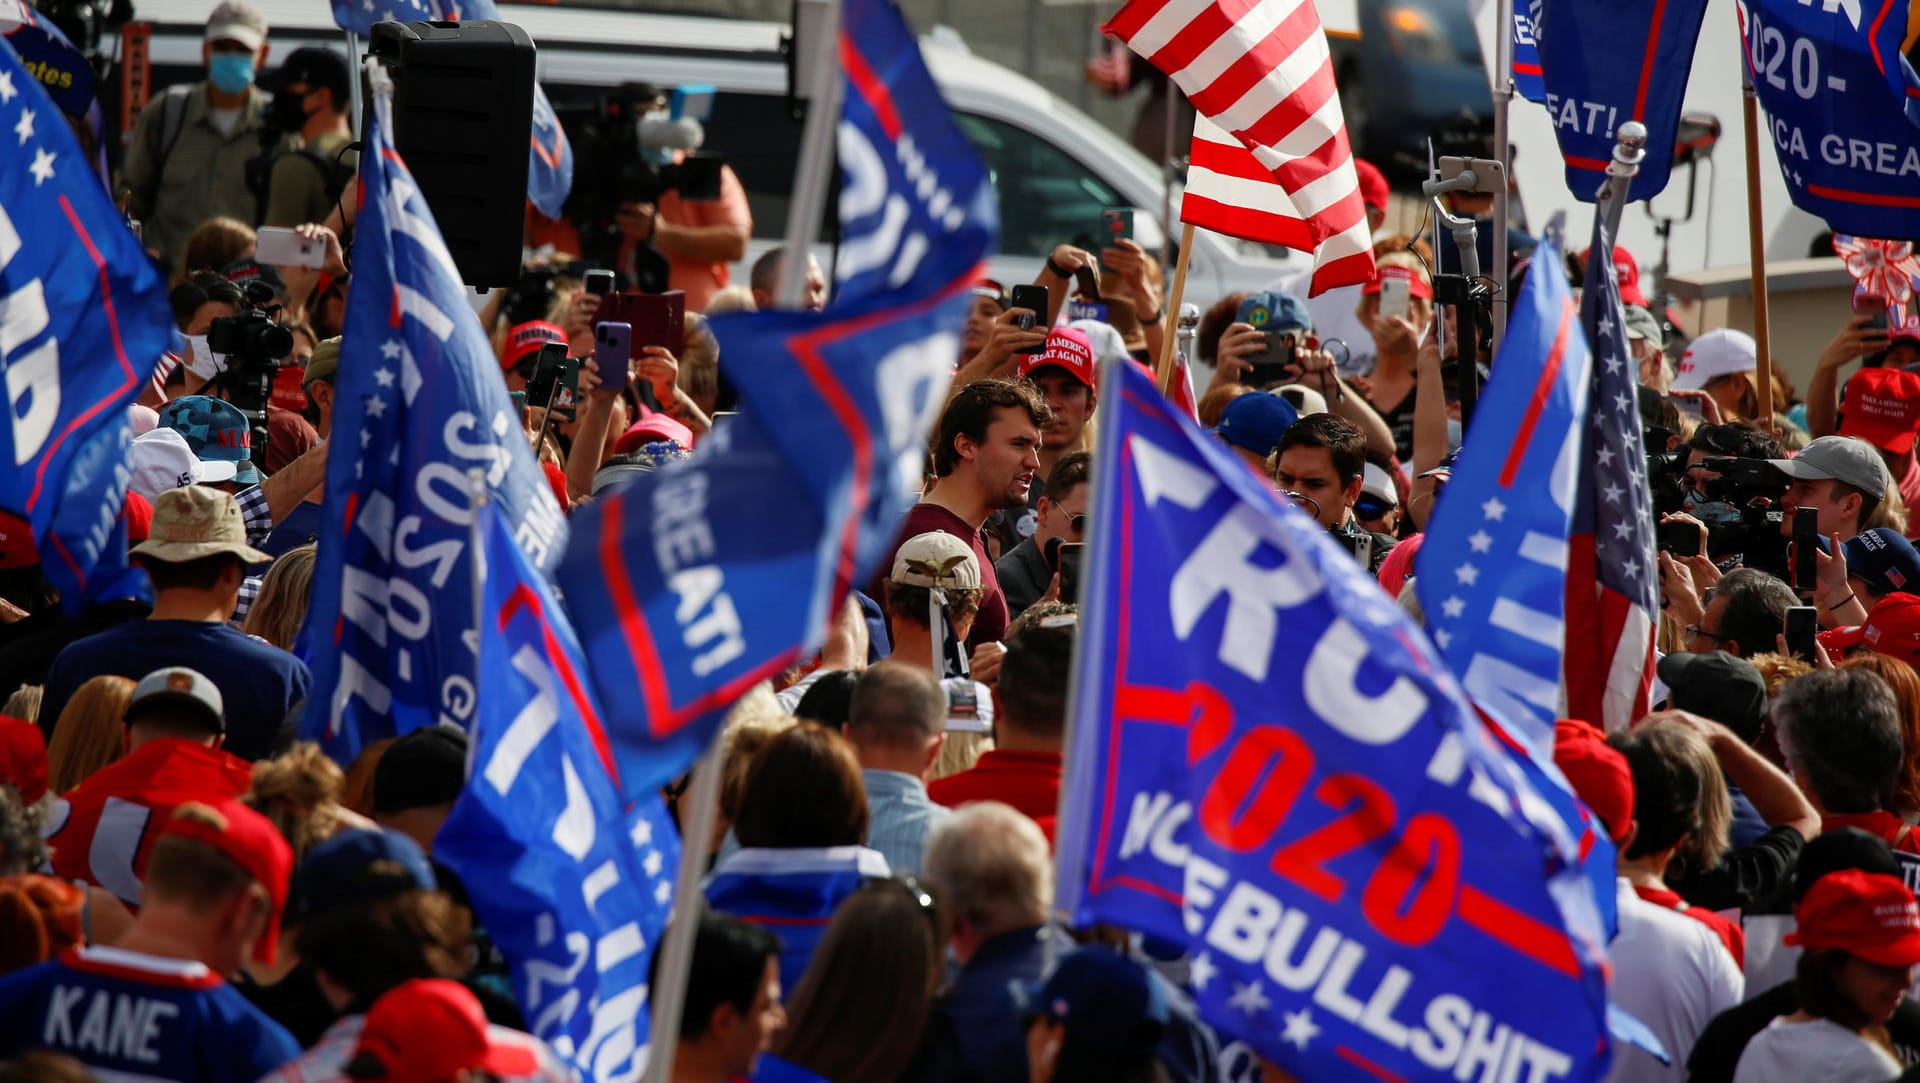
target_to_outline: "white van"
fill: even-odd
[[[625,83],[710,84],[718,90],[705,148],[723,153],[748,192],[755,223],[749,261],[784,237],[801,127],[786,111],[787,68],[779,47],[785,25],[705,16],[507,3],[502,17],[523,27],[538,46],[539,79],[558,109],[596,98]],[[1029,282],[1053,245],[1095,230],[1106,207],[1134,207],[1137,238],[1152,250],[1161,243],[1162,178],[1152,162],[1097,122],[1021,75],[972,54],[949,32],[935,32],[921,42],[931,73],[991,172],[999,198],[1002,242],[989,272],[1004,283]],[[1262,288],[1305,265],[1305,256],[1201,231],[1190,262],[1186,299],[1204,305],[1229,292]],[[200,44],[211,0],[136,0],[134,18],[155,24],[150,55],[159,83],[199,77]],[[313,43],[344,49],[345,38],[320,0],[251,0],[268,20],[273,55]],[[735,282],[745,282],[744,266],[736,268]]]

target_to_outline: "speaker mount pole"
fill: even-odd
[[[793,62],[803,78],[796,77],[795,83],[807,97],[807,112],[798,162],[795,189],[788,220],[776,304],[781,309],[797,309],[804,290],[812,240],[817,234],[827,201],[828,187],[834,181],[835,137],[841,110],[842,78],[837,59],[841,0],[795,0],[797,7],[814,9],[816,18],[796,18],[796,28],[816,27],[811,39],[797,34],[793,43]]]

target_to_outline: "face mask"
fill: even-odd
[[[204,379],[211,378],[224,369],[224,359],[209,350],[207,335],[189,335],[187,339],[189,350],[183,361],[189,371]]]
[[[282,132],[300,132],[310,115],[303,105],[305,95],[284,92],[275,95],[270,105],[267,116],[268,124]]]
[[[212,56],[208,69],[210,82],[223,93],[236,94],[244,91],[253,84],[255,76],[254,54],[220,53]]]
[[[1711,525],[1727,525],[1741,522],[1742,510],[1724,501],[1709,500],[1696,493],[1690,491],[1685,495],[1684,504],[1686,511],[1704,523]]]

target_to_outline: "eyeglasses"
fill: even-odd
[[[1704,637],[1719,642],[1728,642],[1730,638],[1707,630],[1696,624],[1690,624],[1683,627],[1687,637]]]
[[[1074,514],[1069,516],[1068,524],[1071,531],[1076,535],[1083,535],[1087,524],[1088,517],[1085,513],[1080,514]]]
[[[1355,502],[1353,509],[1356,516],[1362,520],[1380,519],[1395,509],[1396,504],[1371,498],[1364,498]]]

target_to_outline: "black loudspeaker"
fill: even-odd
[[[394,82],[392,141],[420,187],[465,283],[476,288],[511,285],[519,279],[528,184],[535,78],[535,46],[519,26],[493,21],[379,23],[371,28],[368,53],[385,64]]]

